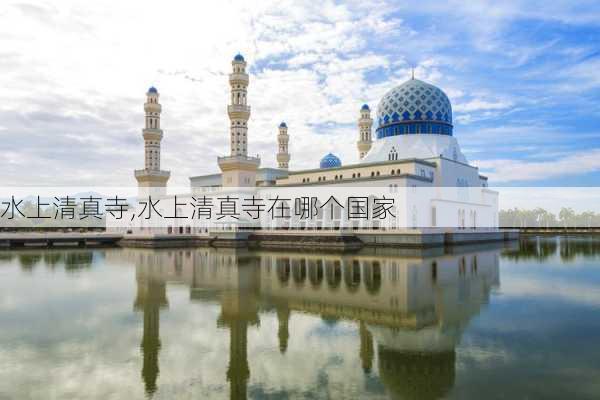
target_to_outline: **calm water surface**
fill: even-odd
[[[523,240],[510,245],[486,245],[420,251],[380,249],[345,255],[215,249],[149,250],[128,249],[0,251],[0,399],[249,399],[387,399],[600,398],[600,237],[554,237]]]

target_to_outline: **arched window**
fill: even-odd
[[[378,261],[374,261],[371,263],[365,265],[364,276],[365,286],[367,290],[370,294],[377,294],[379,291],[381,286],[382,276],[380,263]]]
[[[357,260],[353,260],[352,265],[346,265],[344,269],[344,278],[348,291],[352,292],[356,291],[359,287],[361,282],[361,269],[360,264]]]
[[[330,289],[336,289],[340,284],[342,276],[341,265],[339,261],[335,261],[333,262],[328,262],[326,265],[326,278],[328,285]],[[317,261],[322,263],[321,259]]]
[[[393,146],[388,155],[388,160],[393,161],[398,160],[398,154],[395,148]]]

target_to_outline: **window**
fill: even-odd
[[[393,146],[388,155],[388,160],[393,161],[398,160],[398,154],[395,148]]]

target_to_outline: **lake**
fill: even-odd
[[[201,248],[195,249],[25,249],[0,251],[0,399],[401,399],[600,398],[600,237],[525,237],[517,242],[419,250],[371,248],[348,254]]]

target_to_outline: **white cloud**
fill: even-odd
[[[465,5],[459,1],[447,5],[424,2],[418,9],[432,17],[432,22],[411,23],[411,9],[395,2],[300,2],[296,1],[222,2],[207,6],[199,2],[107,1],[97,8],[74,0],[31,2],[5,1],[0,9],[0,137],[6,159],[0,174],[4,184],[39,184],[50,180],[55,184],[135,184],[131,171],[143,165],[142,129],[144,92],[150,84],[158,87],[163,105],[163,167],[172,171],[171,185],[187,185],[189,176],[218,171],[215,157],[228,152],[227,81],[232,55],[241,51],[249,62],[251,76],[249,98],[252,108],[249,151],[261,154],[264,166],[274,166],[275,139],[278,122],[286,119],[291,131],[292,168],[314,167],[322,155],[313,149],[338,152],[346,163],[356,160],[356,122],[358,108],[365,101],[374,108],[384,93],[410,76],[410,65],[416,65],[416,77],[442,86],[454,103],[456,121],[465,124],[501,116],[530,100],[496,89],[476,88],[464,74],[477,60],[470,60],[455,49],[475,47],[501,53],[512,61],[522,56],[566,49],[552,41],[534,45],[506,42],[503,29],[515,18],[535,18],[581,24],[593,23],[592,13],[583,18],[568,3],[551,4],[552,16],[527,3]],[[555,84],[579,80],[595,85],[594,69],[586,64],[574,67]],[[378,76],[370,82],[369,74]]]
[[[466,113],[470,112],[486,110],[500,110],[510,108],[513,104],[509,101],[502,100],[492,101],[481,99],[473,99],[463,103],[458,103],[453,106],[453,111]]]
[[[576,152],[567,156],[560,158],[549,159],[544,161],[536,161],[505,159],[481,160],[473,162],[489,177],[491,181],[500,183],[505,182],[529,181],[550,179],[560,177],[576,175],[600,171],[600,149],[593,149],[586,151]]]

